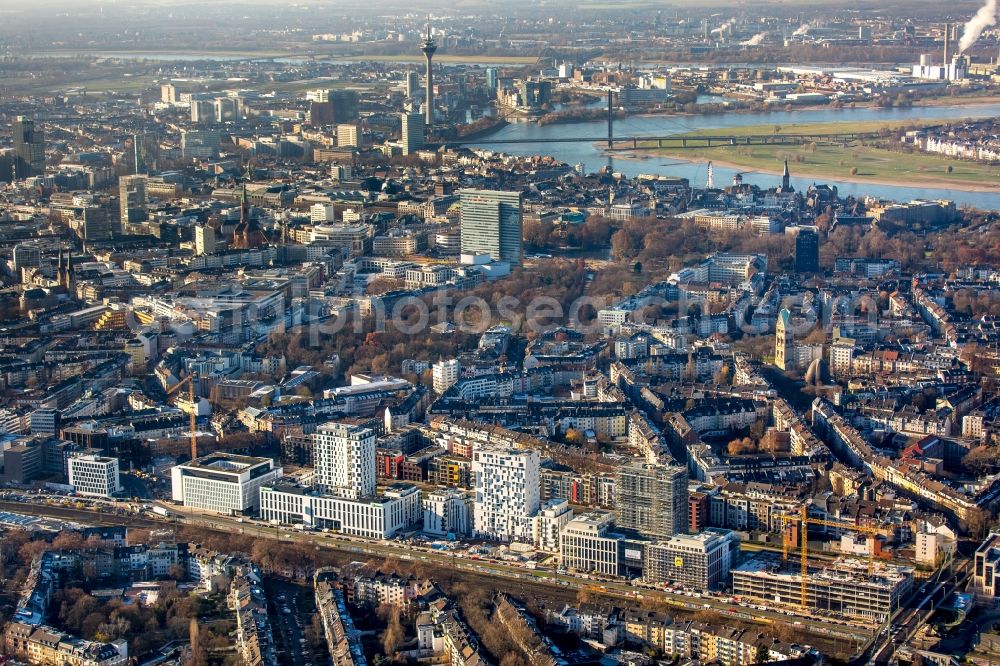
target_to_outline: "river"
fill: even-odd
[[[686,177],[694,186],[704,186],[707,175],[706,164],[698,162],[687,162],[665,156],[632,154],[615,156],[590,143],[528,143],[536,139],[607,136],[606,120],[562,124],[512,123],[480,139],[475,146],[518,155],[548,154],[571,165],[582,163],[589,173],[607,165],[616,171],[632,176],[642,173]],[[751,125],[787,125],[796,123],[852,122],[939,119],[953,121],[960,118],[1000,116],[1000,104],[956,106],[935,106],[888,109],[873,107],[834,109],[777,110],[761,112],[670,116],[666,115],[633,116],[615,121],[614,131],[617,136],[647,136],[686,132],[699,129],[732,128]],[[836,185],[841,195],[871,196],[900,201],[944,198],[954,200],[957,205],[989,210],[1000,210],[1000,192],[969,192],[945,188],[913,187],[855,183],[796,177],[792,166],[792,186],[802,191],[815,182]],[[780,184],[780,177],[741,169],[745,181],[765,188]],[[714,166],[714,178],[717,186],[728,185],[738,170]],[[490,143],[491,139],[524,139],[526,143]]]
[[[1000,116],[1000,103],[962,106],[935,106],[894,109],[871,107],[834,109],[830,108],[791,110],[778,109],[762,112],[677,115],[632,116],[615,122],[614,132],[618,136],[648,136],[684,132],[699,129],[721,129],[752,125],[785,125],[800,122],[851,122],[934,119],[953,120],[964,118]],[[490,139],[533,139],[588,136],[606,136],[606,121],[598,121],[542,125],[532,122],[514,122],[480,139],[475,146],[518,155],[547,154],[570,164],[582,163],[588,172],[606,166],[628,175],[651,173],[688,178],[693,185],[704,186],[707,174],[706,164],[653,155],[614,156],[589,143],[555,143],[491,144]],[[871,196],[900,201],[943,198],[954,200],[957,205],[989,210],[1000,210],[1000,192],[969,192],[945,188],[912,187],[795,177],[793,164],[791,183],[798,190],[803,191],[816,181],[838,186],[840,195]],[[151,52],[95,52],[66,50],[34,53],[36,57],[64,57],[74,54],[92,57],[230,61],[259,59],[291,64],[332,61],[321,56],[315,59],[289,56],[269,58],[249,55]],[[766,188],[778,184],[779,178],[774,175],[714,166],[714,176],[717,187],[729,183],[736,173],[742,173],[744,181]],[[698,103],[724,101],[718,96],[699,95]],[[356,60],[331,60],[339,65],[365,61],[363,56]],[[501,67],[508,63],[473,63]],[[604,100],[598,99],[587,106],[601,106]],[[459,63],[440,63],[445,66]]]

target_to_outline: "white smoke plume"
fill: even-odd
[[[998,4],[997,0],[987,0],[985,4],[979,10],[965,25],[959,46],[960,51],[964,52],[974,44],[981,34],[986,28],[997,24],[998,12]]]
[[[767,34],[765,31],[760,33],[756,34],[748,40],[743,42],[742,45],[749,46],[756,46],[762,44]]]
[[[800,36],[806,34],[809,30],[811,26],[807,23],[802,25],[797,29],[793,32],[793,36]]]
[[[724,34],[733,27],[734,20],[730,18],[730,20],[724,23],[720,27],[716,28],[711,31],[713,33],[717,33]]]

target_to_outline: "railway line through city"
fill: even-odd
[[[144,529],[165,529],[184,526],[220,534],[235,534],[286,542],[309,543],[320,549],[342,554],[342,562],[393,559],[451,575],[458,571],[469,583],[495,587],[498,579],[517,583],[517,593],[538,599],[553,597],[572,604],[581,590],[619,605],[652,605],[664,611],[692,615],[701,611],[713,611],[725,620],[764,625],[786,625],[813,637],[827,646],[861,646],[872,639],[872,627],[864,624],[838,624],[828,617],[809,616],[790,610],[784,612],[759,606],[751,607],[737,605],[723,597],[704,595],[697,597],[655,589],[633,586],[626,582],[593,579],[582,574],[562,574],[549,569],[530,569],[487,559],[476,560],[393,542],[377,542],[325,533],[292,530],[224,516],[202,514],[174,507],[172,516],[161,518],[103,513],[74,507],[0,501],[0,511],[48,517],[94,525],[122,525]]]

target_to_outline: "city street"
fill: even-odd
[[[305,635],[305,631],[311,621],[314,607],[310,588],[286,582],[272,577],[265,577],[265,585],[268,601],[268,611],[280,665],[285,666],[308,666],[325,663],[325,655],[315,655]]]

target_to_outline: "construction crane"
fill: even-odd
[[[797,522],[800,526],[798,535],[800,543],[800,604],[802,608],[807,608],[808,582],[808,525],[823,526],[863,533],[868,536],[868,574],[872,575],[874,568],[875,548],[877,535],[891,536],[891,531],[885,528],[875,527],[868,525],[859,525],[836,521],[831,521],[809,517],[807,505],[803,505],[798,515],[793,514],[778,516],[785,523],[792,523]],[[783,561],[788,561],[788,557],[791,546],[791,536],[787,525],[782,531]]]
[[[188,387],[188,397],[190,405],[190,447],[191,459],[194,460],[198,457],[197,444],[197,429],[196,422],[198,407],[198,403],[195,402],[194,389],[194,383],[198,376],[197,372],[192,372],[166,392],[167,396],[174,394],[186,384]]]

